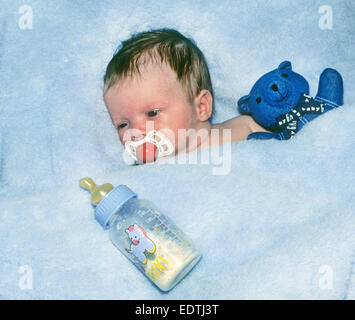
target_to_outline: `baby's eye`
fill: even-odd
[[[153,110],[152,110],[147,113],[148,117],[153,117],[157,116],[160,112],[160,111],[159,109],[155,109]]]
[[[127,125],[126,121],[125,123],[122,123],[117,126],[118,131],[120,129],[121,129],[125,128]]]

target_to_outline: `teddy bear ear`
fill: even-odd
[[[290,61],[283,61],[278,67],[279,70],[292,70],[292,65]]]
[[[242,97],[238,100],[238,105],[242,112],[247,113],[251,112],[250,111],[248,102],[249,100],[250,95],[246,95]]]

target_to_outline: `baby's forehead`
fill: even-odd
[[[119,79],[105,94],[105,102],[107,106],[112,106],[115,112],[120,113],[121,110],[125,111],[131,109],[135,109],[139,106],[147,106],[151,104],[158,103],[166,104],[172,100],[170,99],[182,99],[186,100],[188,96],[182,86],[177,80],[176,74],[167,64],[153,63],[147,63],[137,74]]]
[[[165,81],[169,80],[173,80],[177,82],[177,76],[175,71],[171,68],[169,64],[163,61],[163,62],[158,61],[150,59],[150,60],[146,61],[136,68],[138,69],[134,71],[133,70],[132,74],[121,78],[122,79],[138,80],[151,79],[154,77],[160,77],[166,80]]]
[[[174,70],[166,63],[149,62],[141,66],[142,67],[137,72],[131,75],[128,75],[117,80],[116,84],[112,87],[116,87],[116,91],[124,94],[128,92],[133,92],[133,95],[135,90],[143,95],[148,95],[150,96],[155,95],[168,94],[173,92],[180,91],[183,89],[182,84],[178,81],[177,76]],[[185,95],[185,91],[183,90],[184,95]]]

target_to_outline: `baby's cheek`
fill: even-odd
[[[189,130],[191,129],[182,128],[177,131],[176,132],[174,140],[174,146],[176,151],[185,151],[186,148],[188,143],[188,138]]]
[[[125,139],[123,133],[122,134],[121,130],[117,132],[118,134],[119,139],[122,144],[124,145],[127,140],[128,142],[128,139]]]
[[[158,131],[172,144],[173,144],[174,148],[177,144],[177,135],[178,137],[177,131],[172,128],[166,128],[166,127],[162,129],[155,129]]]

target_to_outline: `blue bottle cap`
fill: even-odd
[[[95,209],[95,218],[105,230],[109,227],[109,221],[113,214],[115,214],[120,208],[122,206],[129,200],[137,196],[138,195],[125,185],[119,185],[110,191],[98,204]]]

